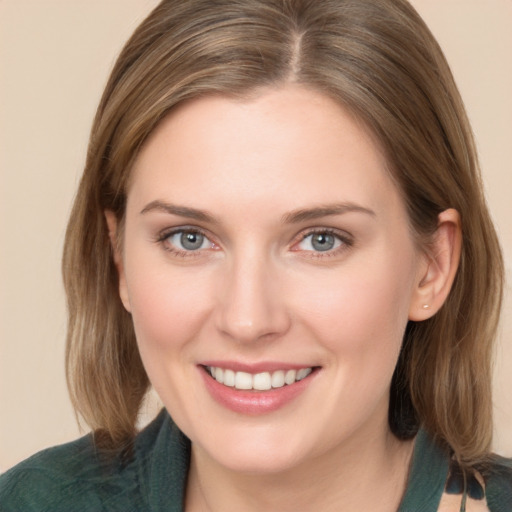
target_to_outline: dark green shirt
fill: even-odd
[[[132,455],[129,460],[107,458],[97,453],[90,435],[73,442],[43,451],[26,460],[0,477],[0,512],[85,512],[181,512],[183,503],[190,457],[190,442],[179,430],[164,409],[156,419],[137,436]],[[424,432],[420,431],[416,440],[408,485],[399,512],[435,512],[443,493],[449,470],[449,457],[433,444]],[[496,458],[495,462],[485,474],[487,503],[491,512],[512,512],[512,464],[509,460]]]

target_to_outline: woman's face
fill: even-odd
[[[292,85],[268,90],[247,102],[221,97],[200,98],[183,105],[164,120],[145,145],[136,162],[128,195],[123,251],[119,262],[121,298],[132,315],[142,359],[151,381],[172,417],[193,443],[194,449],[226,467],[242,471],[273,472],[286,469],[387,432],[388,389],[411,308],[418,308],[416,291],[427,266],[413,241],[404,204],[386,170],[384,158],[364,128],[334,101],[316,92]]]

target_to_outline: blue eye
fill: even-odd
[[[174,249],[178,251],[188,252],[211,248],[214,247],[212,243],[205,235],[198,231],[190,230],[179,230],[181,231],[176,231],[166,236],[165,241]]]
[[[325,231],[321,232],[315,232],[307,235],[299,242],[298,247],[300,250],[320,252],[324,252],[334,250],[341,246],[345,242],[340,237],[332,233]]]

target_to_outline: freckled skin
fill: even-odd
[[[385,169],[383,157],[365,129],[328,97],[297,86],[266,90],[252,100],[236,101],[218,96],[191,101],[168,116],[151,136],[136,161],[132,184],[128,194],[120,290],[124,304],[132,314],[142,359],[152,383],[175,421],[193,442],[195,456],[231,470],[274,474],[356,449],[364,443],[388,435],[387,416],[389,386],[416,291],[427,266],[417,251],[409,230],[404,204]],[[198,364],[206,360],[235,360],[247,363],[271,361],[322,367],[302,393],[283,407],[269,414],[249,416],[225,409],[206,392]],[[292,223],[282,221],[291,211],[341,203],[356,204],[374,213],[355,211]],[[140,213],[149,203],[156,200],[209,212],[215,221],[191,219],[157,210]],[[184,251],[178,236],[161,240],[161,234],[178,227],[203,231],[207,241],[198,251]],[[315,251],[306,237],[312,229],[329,229],[346,238],[331,251]]]

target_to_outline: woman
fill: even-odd
[[[178,0],[162,2],[138,28],[121,53],[102,98],[93,127],[88,158],[68,227],[63,265],[69,308],[67,368],[74,405],[95,434],[35,456],[2,477],[1,499],[6,510],[466,510],[506,511],[512,506],[512,472],[509,462],[488,454],[491,440],[490,354],[499,314],[503,275],[499,246],[482,194],[474,143],[459,95],[441,51],[422,21],[406,1]],[[137,414],[151,382],[166,408],[142,433],[135,433]]]

